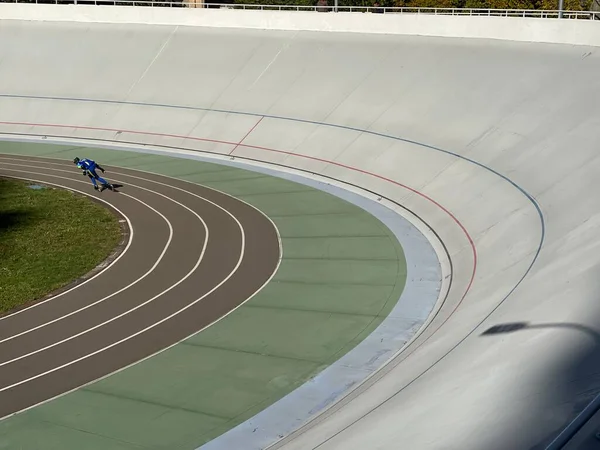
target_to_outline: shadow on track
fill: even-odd
[[[102,188],[100,192],[103,192],[107,190],[118,193],[121,191],[116,190],[119,188],[124,186],[121,184],[110,184],[111,188]]]
[[[13,210],[9,211],[2,211],[0,206],[0,235],[13,229],[20,228],[28,225],[32,223],[35,219],[34,215],[26,209]],[[0,205],[1,203],[1,193],[0,195]]]
[[[530,431],[536,438],[537,443],[528,447],[528,450],[555,450],[564,446],[553,441],[589,404],[600,392],[600,333],[591,327],[576,323],[567,322],[559,323],[544,323],[534,324],[527,322],[513,322],[500,324],[490,327],[479,336],[488,338],[492,336],[522,332],[530,330],[558,330],[573,331],[590,338],[580,342],[579,346],[571,349],[570,353],[564,353],[564,349],[557,349],[557,358],[554,366],[549,367],[547,376],[540,378],[537,388],[546,391],[548,396],[548,403],[544,420],[549,424],[544,430]],[[502,448],[502,437],[498,436],[491,448]],[[554,406],[557,398],[561,400],[560,407]]]
[[[11,194],[7,193],[5,187],[2,182],[6,180],[0,177],[0,235],[15,229],[24,227],[30,225],[37,219],[33,209],[29,208],[24,205],[15,205],[13,200],[10,199]]]
[[[488,329],[481,334],[481,336],[486,336],[498,334],[504,334],[524,330],[558,328],[573,329],[587,334],[596,341],[596,345],[600,345],[600,334],[591,328],[575,323],[553,323],[531,324],[527,322],[515,322],[511,323],[508,323],[496,325]]]

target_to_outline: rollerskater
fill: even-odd
[[[99,169],[103,174],[106,170],[103,168],[93,160],[89,159],[81,159],[77,157],[72,161],[78,168],[83,170],[83,175],[90,178],[95,190],[99,190],[97,182],[98,181],[102,184],[102,188],[100,188],[100,192],[107,188],[113,191],[113,186],[104,179],[97,174],[96,169]]]

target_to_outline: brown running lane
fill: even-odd
[[[61,296],[29,309],[0,319],[0,417],[19,411],[106,375],[156,352],[192,334],[221,317],[256,292],[275,271],[280,254],[278,236],[272,222],[257,210],[234,198],[192,183],[129,169],[107,167],[107,176],[111,182],[125,185],[117,193],[106,191],[100,195],[130,218],[133,230],[133,239],[129,250],[115,263],[93,280]],[[0,175],[31,178],[94,193],[90,183],[70,161],[63,162],[52,159],[0,155]],[[102,301],[98,301],[138,279],[151,269],[166,247],[163,258],[150,274],[122,292]],[[222,209],[192,194],[208,199],[230,212],[240,223],[245,234],[245,245],[241,265],[235,270],[241,255],[242,237],[239,224]],[[98,303],[68,317],[62,317],[94,302]],[[189,277],[163,295],[158,295],[180,281],[190,272]],[[202,221],[189,210],[196,212],[207,225],[208,241]],[[172,226],[172,239],[168,247],[169,228],[165,217]],[[164,218],[140,201],[160,212]],[[158,321],[174,316],[153,327]],[[31,160],[37,163],[32,170]],[[230,278],[215,290],[231,274]]]

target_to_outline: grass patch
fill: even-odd
[[[0,179],[0,314],[41,298],[55,290],[65,286],[94,269],[99,263],[108,258],[121,239],[121,230],[118,217],[106,208],[86,197],[66,190],[47,187],[35,189],[28,187],[33,183]]]

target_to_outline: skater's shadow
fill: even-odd
[[[0,234],[16,229],[23,228],[30,225],[36,221],[36,217],[32,213],[32,211],[23,208],[19,208],[21,209],[10,211],[6,211],[0,212]]]
[[[113,188],[113,192],[121,192],[117,190],[119,189],[117,188],[120,188],[124,186],[121,184],[112,184]]]

